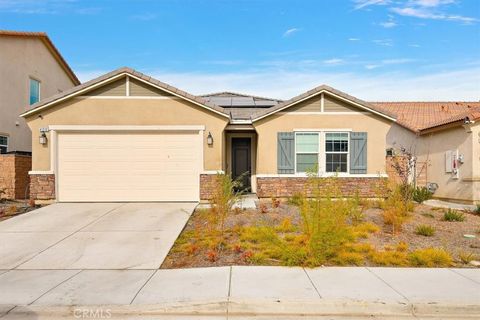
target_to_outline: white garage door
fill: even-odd
[[[198,131],[174,132],[110,132],[80,132],[58,133],[57,148],[58,155],[57,159],[58,201],[64,201],[199,201],[199,178],[202,159],[202,139]]]

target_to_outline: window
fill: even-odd
[[[325,133],[325,151],[326,169],[325,167],[326,172],[348,172],[348,148],[349,134],[344,132],[337,132],[333,133]]]
[[[31,105],[39,101],[40,99],[40,82],[37,80],[30,78],[30,96],[29,101],[30,105]]]
[[[302,173],[313,170],[318,169],[319,149],[319,133],[297,133],[295,141],[296,145],[296,172],[300,172]]]
[[[8,148],[8,137],[4,136],[0,136],[0,154],[6,153]]]

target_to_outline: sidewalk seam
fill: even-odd
[[[141,286],[134,296],[130,302],[129,306],[130,305],[132,305],[134,301],[143,288],[144,288],[151,279],[157,272],[160,269],[156,269],[150,276],[151,277],[148,277],[144,284]]]
[[[462,277],[475,283],[475,284],[479,284],[480,286],[480,282],[477,281],[461,273],[460,273],[453,269],[449,268],[447,269],[454,273]]]
[[[409,304],[412,304],[412,302],[403,294],[399,291],[393,287],[387,282],[382,278],[374,272],[368,267],[364,267],[377,278],[387,285],[390,288],[405,299]]]
[[[37,298],[27,305],[31,305],[47,294],[61,285],[66,282],[73,278],[85,270],[79,270],[79,271],[66,279],[59,283],[42,294]]]
[[[305,268],[302,268],[304,272],[314,288],[318,295],[321,300],[323,298],[317,288],[313,281],[310,277],[308,273]]]
[[[229,318],[229,314],[230,300],[231,292],[232,276],[233,268],[231,265],[229,268],[229,275],[228,292],[227,297],[226,314],[226,320],[230,319]]]
[[[20,263],[11,269],[12,270],[16,269],[24,264],[28,263],[29,262],[44,252],[62,242],[73,235],[79,232],[84,228],[88,226],[97,221],[106,215],[119,208],[126,204],[124,203],[108,211],[104,214],[99,217],[88,224],[84,226],[79,229],[74,231],[58,241],[52,244],[43,250],[40,251],[30,258]]]
[[[6,316],[13,310],[18,306],[16,305],[13,306],[13,307],[8,310],[4,314],[0,315],[0,318],[4,318]]]

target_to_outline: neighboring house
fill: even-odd
[[[216,173],[225,171],[237,176],[245,171],[249,172],[245,181],[259,197],[287,197],[308,188],[306,171],[317,166],[321,176],[332,176],[338,173],[340,186],[345,194],[353,195],[357,191],[363,196],[374,197],[385,172],[386,135],[396,120],[393,115],[373,105],[326,86],[321,86],[290,100],[281,102],[271,99],[236,95],[227,93],[200,97],[192,95],[128,68],[121,68],[33,105],[33,109],[23,113],[34,137],[30,195],[36,199],[55,199],[59,201],[196,201],[210,198]],[[46,139],[36,139],[43,131]]]
[[[32,134],[25,121],[19,114],[29,110],[30,106],[45,98],[63,91],[81,83],[78,79],[45,33],[37,32],[23,32],[0,30],[0,143],[0,153],[15,151],[30,152],[32,145]],[[38,134],[33,140],[38,141]]]
[[[415,157],[415,176],[418,185],[438,187],[433,196],[443,199],[469,203],[480,202],[480,102],[392,102],[390,103],[372,103],[376,106],[397,116],[397,123],[392,126],[387,135],[387,146],[397,150],[403,150]]]

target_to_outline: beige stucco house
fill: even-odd
[[[196,201],[210,198],[212,182],[217,172],[227,172],[236,177],[248,171],[243,183],[260,197],[288,197],[306,187],[308,169],[316,167],[320,176],[326,177],[338,174],[344,193],[351,194],[358,191],[362,196],[374,196],[381,178],[385,176],[385,162],[386,136],[396,119],[388,112],[327,86],[321,86],[287,101],[228,93],[213,94],[199,97],[192,95],[128,68],[122,68],[61,93],[34,105],[23,115],[32,131],[33,170],[31,174],[31,197],[38,199],[55,199],[59,201]],[[40,142],[38,136],[43,133],[46,139]]]
[[[394,103],[375,103],[376,106],[397,115],[397,122],[393,124],[387,134],[387,146],[398,152],[402,149],[413,157],[414,177],[418,185],[431,186],[435,191],[434,196],[441,199],[469,203],[480,203],[480,102],[398,102]]]
[[[42,99],[61,92],[80,83],[73,72],[45,33],[37,32],[23,32],[0,30],[0,143],[0,154],[12,151],[20,151],[31,152],[32,134],[24,119],[19,114],[29,110],[31,105]]]

